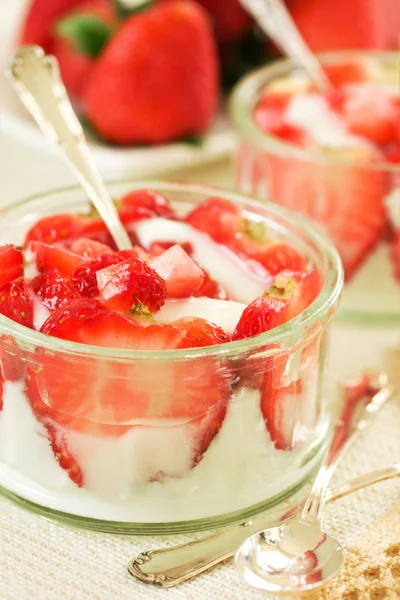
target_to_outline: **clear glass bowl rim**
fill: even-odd
[[[238,82],[232,92],[229,102],[229,109],[231,117],[239,134],[258,148],[267,153],[275,154],[284,158],[293,158],[331,165],[339,165],[354,166],[355,162],[350,159],[337,156],[325,155],[321,152],[304,150],[262,131],[256,124],[252,115],[252,111],[260,95],[260,89],[269,82],[276,78],[290,73],[293,69],[302,70],[292,59],[287,58],[274,61],[266,66],[253,70]],[[319,61],[323,64],[333,64],[348,60],[353,60],[367,56],[380,60],[398,61],[400,70],[400,53],[393,51],[348,50],[344,51],[326,52],[317,54]],[[365,168],[393,173],[400,173],[400,165],[387,162],[377,162],[372,164],[358,160],[356,164]]]
[[[343,286],[343,270],[341,260],[335,246],[309,220],[293,213],[285,208],[269,202],[261,203],[245,195],[224,190],[217,187],[199,184],[165,181],[146,181],[126,179],[119,179],[105,182],[107,186],[118,185],[129,185],[131,190],[149,188],[162,193],[184,192],[189,194],[202,194],[206,196],[221,196],[237,204],[254,205],[255,209],[265,208],[271,217],[275,216],[311,240],[315,245],[322,256],[327,273],[325,284],[314,302],[302,313],[290,321],[268,332],[250,338],[203,348],[162,351],[151,351],[125,350],[88,345],[72,342],[49,336],[23,326],[0,314],[0,335],[10,335],[18,342],[29,344],[55,352],[63,352],[70,355],[115,360],[132,361],[140,359],[151,360],[173,360],[180,361],[202,357],[225,357],[269,345],[278,345],[293,336],[294,331],[310,327],[317,321],[323,319],[333,307],[337,306]],[[29,211],[29,202],[43,200],[57,193],[79,193],[84,194],[79,185],[70,185],[52,189],[9,204],[0,210],[0,223],[2,215],[26,205]]]

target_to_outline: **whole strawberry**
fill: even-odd
[[[144,143],[160,143],[205,132],[215,117],[219,102],[218,61],[211,26],[206,12],[195,2],[177,0],[154,6],[128,18],[109,43],[92,71],[83,94],[86,116],[100,135],[110,141],[121,144]]]

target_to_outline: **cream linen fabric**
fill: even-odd
[[[239,582],[232,564],[228,563],[190,582],[169,590],[158,589],[138,582],[129,576],[126,567],[128,560],[142,550],[171,545],[194,539],[195,535],[178,535],[162,537],[115,536],[76,529],[42,519],[0,496],[0,600],[133,600],[154,600],[164,598],[171,600],[265,600],[265,594],[252,590]],[[332,329],[330,358],[327,373],[327,394],[334,399],[335,392],[334,382],[364,367],[387,368],[394,378],[398,377],[397,356],[393,350],[399,342],[399,332],[392,329],[352,327],[335,323]],[[62,165],[47,157],[43,158],[11,141],[1,138],[0,154],[1,173],[0,184],[0,203],[6,203],[37,191],[70,182],[71,178]],[[334,480],[338,483],[374,468],[380,468],[400,460],[400,407],[397,397],[386,407],[374,426],[360,438],[345,459]],[[346,545],[353,543],[361,533],[379,517],[395,505],[400,495],[400,481],[391,481],[371,488],[327,507],[325,522],[327,529]],[[232,165],[222,164],[183,174],[179,173],[176,177],[219,184],[226,187],[232,187]]]

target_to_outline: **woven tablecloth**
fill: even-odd
[[[230,562],[181,586],[168,590],[159,589],[138,582],[129,576],[126,566],[131,557],[143,550],[172,545],[194,539],[196,535],[180,535],[157,537],[121,536],[97,533],[66,526],[38,517],[0,496],[0,600],[143,600],[166,598],[170,600],[265,600],[265,594],[252,590],[240,582]],[[327,394],[335,394],[335,382],[365,367],[387,369],[394,380],[399,379],[400,352],[396,354],[395,348],[400,345],[400,331],[389,328],[347,326],[336,321],[332,328],[329,362],[327,370]],[[345,458],[335,477],[334,483],[339,483],[372,469],[387,466],[400,459],[400,399],[395,397],[379,416],[375,424],[360,437]],[[326,507],[326,529],[346,545],[354,543],[358,536],[380,516],[393,507],[400,498],[400,482],[395,480],[375,486]],[[55,161],[42,159],[11,141],[2,139],[0,153],[2,172],[0,192],[3,201],[12,200],[32,192],[70,181],[69,174]],[[231,166],[225,164],[184,174],[178,177],[226,185],[231,183]],[[22,164],[26,172],[23,180],[18,171]]]

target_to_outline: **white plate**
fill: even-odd
[[[121,148],[108,146],[88,137],[93,155],[98,166],[105,176],[113,178],[136,175],[142,177],[146,177],[155,173],[166,172],[179,168],[194,166],[211,162],[231,155],[235,146],[235,137],[225,114],[221,114],[201,146],[195,147],[188,144],[176,143],[148,148]],[[48,142],[31,118],[4,77],[4,70],[13,47],[27,0],[0,0],[0,87],[1,91],[0,100],[1,128],[2,132],[16,138],[24,144],[38,150],[51,153],[56,153],[56,147]]]

